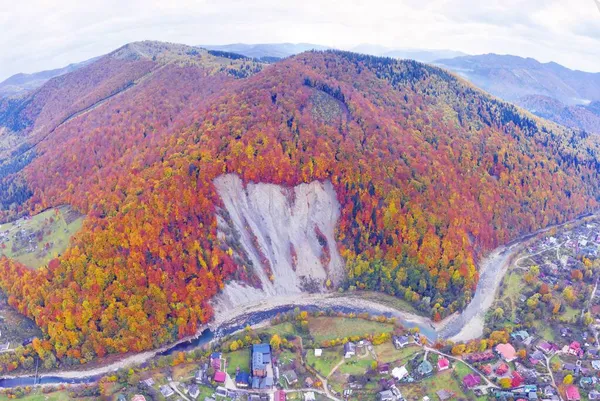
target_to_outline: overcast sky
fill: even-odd
[[[148,39],[193,44],[304,42],[347,48],[364,43],[383,45],[392,48],[449,49],[473,54],[490,53],[511,54],[533,57],[541,61],[555,61],[571,68],[600,72],[600,9],[595,0],[301,0],[84,0],[0,0],[0,81],[17,72],[33,72],[60,67],[106,53],[129,42]]]

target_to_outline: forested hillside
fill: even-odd
[[[36,272],[7,259],[0,260],[0,288],[9,294],[11,304],[34,319],[48,337],[33,346],[44,359],[58,358],[64,363],[84,362],[109,353],[143,350],[194,332],[212,317],[209,302],[229,278],[246,279],[247,269],[234,263],[227,245],[218,240],[216,216],[221,205],[212,180],[225,173],[237,173],[244,182],[268,182],[287,186],[330,179],[342,208],[336,243],[348,266],[347,286],[384,291],[409,300],[437,320],[465,306],[478,280],[476,262],[487,251],[520,235],[597,208],[600,154],[597,139],[538,120],[467,85],[441,69],[417,63],[338,52],[308,52],[265,67],[244,59],[208,57],[223,64],[217,69],[206,63],[167,63],[125,93],[56,128],[38,143],[30,163],[14,175],[31,194],[21,207],[33,214],[52,206],[70,204],[88,217],[66,253]]]

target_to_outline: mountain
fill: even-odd
[[[312,50],[325,50],[330,48],[326,46],[304,43],[300,43],[296,44],[292,43],[260,44],[247,44],[239,43],[237,44],[215,45],[200,45],[199,47],[210,50],[223,51],[243,55],[247,57],[259,59],[281,59],[307,51]]]
[[[82,62],[71,64],[62,68],[52,70],[48,70],[30,74],[20,73],[12,76],[0,83],[0,98],[7,97],[13,97],[22,95],[30,91],[38,88],[52,78],[71,72],[75,71],[95,61],[96,58]]]
[[[270,61],[287,57],[311,50],[333,50],[333,48],[325,46],[305,43],[293,44],[289,43],[273,44],[243,44],[216,45],[204,45],[198,46],[206,49],[229,52],[243,55],[248,57]],[[444,50],[410,49],[394,49],[378,45],[366,44],[361,44],[351,49],[352,52],[378,56],[402,59],[410,59],[428,63],[436,60],[462,56],[466,54],[458,51]]]
[[[478,280],[477,262],[487,251],[520,235],[596,209],[599,200],[600,138],[544,121],[487,94],[442,69],[424,64],[337,51],[307,52],[267,65],[230,54],[174,44],[142,42],[125,46],[76,71],[48,81],[1,122],[22,144],[7,151],[13,167],[0,177],[7,190],[0,191],[3,220],[67,204],[87,217],[64,254],[35,271],[7,258],[0,259],[0,289],[8,294],[10,303],[37,323],[46,336],[33,345],[42,359],[67,364],[82,363],[108,354],[145,350],[194,333],[217,313],[259,298],[353,288],[381,291],[403,298],[438,321],[467,305]],[[0,370],[12,370],[22,362],[0,353]]]
[[[362,44],[351,49],[354,52],[378,56],[395,58],[400,59],[409,59],[427,63],[442,59],[448,59],[456,57],[467,56],[463,52],[448,50],[422,49],[393,49],[378,45]]]
[[[587,106],[592,102],[600,100],[600,73],[590,73],[571,70],[553,62],[542,63],[530,58],[491,54],[460,57],[436,61],[437,65],[447,68],[466,78],[478,86],[494,95],[522,106],[539,115],[570,127],[584,129],[590,132],[600,133],[600,114]]]

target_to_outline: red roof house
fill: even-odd
[[[575,341],[574,341],[570,344],[569,348],[568,353],[572,355],[578,356],[582,356],[583,355],[583,351],[579,342]]]
[[[509,366],[505,363],[501,363],[496,369],[496,374],[499,376],[505,375],[509,370]]]
[[[575,386],[571,385],[566,388],[566,396],[568,401],[580,401],[581,399],[578,388]]]
[[[281,390],[279,390],[275,392],[275,394],[274,401],[286,401],[286,395],[285,391]]]
[[[214,381],[218,383],[224,383],[226,380],[226,373],[222,371],[217,371],[214,376]]]
[[[447,370],[450,366],[449,360],[446,358],[440,358],[438,361],[437,365],[438,367],[438,371],[442,371]]]
[[[512,377],[512,383],[511,381],[512,387],[519,387],[524,384],[524,379],[520,373],[518,372],[513,372]]]
[[[482,365],[481,370],[484,374],[489,375],[492,373],[493,369],[491,365],[489,364],[487,364],[483,366]]]

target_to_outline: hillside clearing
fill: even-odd
[[[49,209],[35,216],[22,218],[13,222],[0,225],[0,256],[5,256],[14,259],[31,268],[38,268],[44,265],[67,249],[71,237],[81,229],[84,216],[75,211],[70,206],[62,206],[57,208]]]

